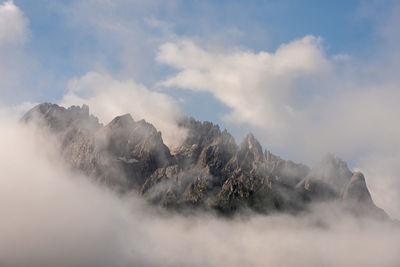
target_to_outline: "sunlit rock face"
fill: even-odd
[[[45,129],[58,139],[62,156],[70,166],[122,193],[136,191],[152,202],[172,209],[185,210],[198,209],[215,210],[223,214],[233,214],[242,209],[249,208],[256,212],[267,214],[275,212],[299,213],[307,210],[308,204],[328,201],[337,202],[358,214],[386,218],[385,212],[375,206],[367,187],[363,174],[359,172],[352,172],[343,161],[333,155],[329,154],[311,169],[304,165],[281,159],[268,151],[263,151],[262,146],[250,132],[238,146],[229,132],[209,122],[200,122],[192,118],[186,118],[179,122],[179,127],[187,129],[187,136],[183,143],[172,151],[164,144],[161,133],[151,124],[143,120],[137,122],[128,114],[116,117],[104,127],[89,111],[88,106],[64,108],[54,104],[44,103],[35,107],[24,115],[20,122],[36,125],[40,129]]]

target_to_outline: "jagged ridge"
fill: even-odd
[[[189,131],[184,143],[172,152],[163,142],[161,133],[152,125],[142,120],[137,122],[128,114],[117,117],[104,127],[94,116],[89,114],[89,108],[85,105],[81,107],[73,106],[67,109],[54,104],[45,103],[37,106],[25,114],[21,120],[24,123],[32,123],[50,130],[60,141],[61,154],[71,166],[121,192],[135,190],[153,202],[172,208],[198,207],[217,210],[225,214],[231,214],[242,208],[249,208],[261,213],[268,213],[280,211],[295,213],[305,210],[309,203],[320,201],[339,201],[354,206],[362,206],[362,210],[375,217],[386,218],[386,214],[373,203],[363,175],[358,172],[352,173],[345,162],[328,153],[311,171],[307,166],[279,158],[268,151],[263,151],[260,144],[251,133],[238,145],[228,132],[209,122],[199,122],[192,118],[184,118],[179,125]]]

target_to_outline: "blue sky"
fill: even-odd
[[[327,55],[345,53],[357,57],[373,53],[374,45],[377,37],[374,26],[374,17],[364,14],[366,4],[362,1],[158,1],[147,4],[143,1],[114,1],[118,4],[109,10],[101,9],[101,13],[128,27],[140,27],[140,37],[135,44],[144,50],[140,60],[146,60],[144,63],[146,75],[140,70],[123,72],[124,64],[113,50],[124,46],[121,40],[112,41],[98,35],[90,18],[78,17],[76,9],[81,7],[80,2],[87,2],[84,8],[96,10],[97,1],[40,1],[16,0],[15,4],[21,9],[29,20],[30,38],[26,48],[38,63],[44,76],[49,79],[48,88],[41,94],[32,96],[38,101],[51,100],[62,97],[64,82],[75,76],[79,76],[96,68],[97,60],[101,58],[103,67],[111,73],[125,77],[133,77],[138,81],[150,86],[168,70],[154,64],[155,43],[162,43],[161,37],[158,41],[152,40],[159,37],[160,31],[152,28],[145,22],[151,18],[171,25],[171,33],[181,36],[195,37],[207,42],[242,47],[256,51],[264,50],[273,51],[281,44],[309,34],[322,37]]]
[[[48,101],[66,105],[88,103],[93,113],[106,123],[114,116],[129,112],[136,119],[147,119],[163,132],[163,139],[172,146],[184,134],[175,123],[183,114],[214,122],[231,131],[238,141],[249,131],[254,133],[263,146],[284,157],[312,164],[328,151],[335,153],[350,163],[351,167],[365,172],[378,204],[387,205],[394,214],[400,215],[400,205],[390,206],[394,199],[400,200],[397,191],[390,188],[400,188],[398,161],[400,157],[400,127],[398,121],[400,94],[400,48],[400,3],[394,0],[370,1],[236,1],[88,0],[53,1],[47,0],[0,1],[0,105],[23,111],[35,103]]]
[[[29,20],[30,39],[24,48],[34,61],[38,72],[24,87],[30,87],[27,93],[13,100],[17,102],[22,100],[38,102],[47,101],[56,101],[62,97],[65,92],[66,83],[74,76],[81,76],[88,72],[101,68],[122,78],[132,78],[139,82],[151,87],[166,74],[171,72],[170,68],[154,63],[157,46],[169,38],[165,35],[171,34],[200,39],[203,43],[226,45],[230,47],[239,47],[255,51],[274,51],[279,45],[309,34],[322,37],[325,51],[328,55],[341,54],[349,54],[353,57],[360,57],[373,54],[375,42],[377,41],[376,24],[377,17],[386,12],[392,4],[389,0],[380,5],[362,1],[113,1],[117,4],[108,9],[101,6],[108,1],[78,1],[16,0],[15,3]],[[96,18],[87,17],[98,10],[100,15],[105,16],[114,22],[123,24],[127,27],[140,28],[133,30],[135,41],[127,44],[137,47],[129,60],[142,62],[140,67],[128,67],[115,50],[126,49],[123,38],[110,40],[96,30]],[[183,97],[187,100],[183,106],[185,113],[203,120],[210,120],[223,124],[218,115],[225,111],[226,107],[215,101],[207,93],[194,95],[190,92],[174,91],[170,89],[170,94]],[[154,19],[169,25],[168,34],[160,33],[162,30],[149,26],[147,20]],[[210,103],[208,110],[203,110],[204,103]],[[374,9],[375,14],[368,14],[368,9]],[[34,80],[39,76],[42,81]]]
[[[24,101],[35,102],[51,101],[58,102],[66,94],[68,82],[73,78],[80,77],[91,71],[104,72],[112,75],[117,79],[132,79],[152,90],[158,82],[175,73],[176,69],[166,64],[161,64],[155,60],[158,49],[163,43],[181,38],[188,38],[196,41],[200,46],[239,49],[256,53],[261,51],[274,52],[281,45],[311,35],[321,38],[321,46],[327,58],[337,55],[344,55],[351,58],[353,63],[372,58],[379,58],[379,50],[386,50],[380,30],[386,18],[394,15],[393,11],[396,1],[233,1],[181,1],[177,0],[165,1],[152,0],[148,1],[125,1],[89,0],[83,1],[15,0],[14,4],[19,8],[28,21],[27,30],[28,37],[20,49],[22,65],[33,67],[19,71],[21,76],[19,83],[2,95],[4,102],[16,104]],[[221,124],[225,127],[234,129],[236,125],[230,125],[220,118],[231,109],[208,92],[194,92],[190,90],[182,90],[172,86],[165,93],[180,100],[184,114],[194,116],[202,120],[210,120]],[[372,75],[365,75],[362,80],[368,79]]]

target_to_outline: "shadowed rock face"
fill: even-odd
[[[343,199],[347,200],[360,202],[365,203],[371,203],[373,202],[370,194],[367,188],[366,182],[363,174],[359,172],[354,172],[350,180],[343,188],[342,192],[341,193]]]
[[[341,192],[343,188],[350,180],[353,174],[349,169],[346,163],[332,154],[327,154],[311,171],[309,175],[311,178],[320,180],[327,184],[329,184],[335,192]]]
[[[35,107],[24,115],[21,121],[26,123],[31,122],[56,134],[60,142],[62,155],[71,166],[121,191],[125,191],[140,187],[148,176],[158,168],[167,166],[171,160],[171,155],[168,148],[162,141],[161,134],[150,124],[143,121],[135,122],[129,114],[117,117],[105,126],[99,124],[97,119],[89,114],[88,106],[79,107],[73,106],[67,109],[51,104],[45,103]]]
[[[137,191],[152,202],[171,208],[200,207],[206,209],[214,209],[226,214],[231,214],[240,209],[245,207],[261,213],[268,213],[281,211],[295,213],[306,210],[309,203],[321,201],[339,201],[354,206],[362,206],[363,213],[383,218],[387,215],[374,205],[363,175],[358,172],[352,173],[345,162],[328,153],[311,171],[307,166],[279,158],[268,151],[263,152],[260,144],[251,133],[238,146],[233,138],[226,130],[221,131],[218,126],[208,122],[199,122],[192,118],[185,118],[178,125],[187,129],[188,134],[183,144],[171,153],[169,149],[163,142],[161,133],[152,125],[142,120],[137,122],[128,114],[116,117],[104,127],[94,116],[89,114],[89,108],[73,106],[67,109],[53,104],[45,103],[35,107],[24,115],[20,122],[37,125],[48,130],[58,138],[62,156],[73,167],[121,192]]]

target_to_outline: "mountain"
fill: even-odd
[[[306,211],[310,203],[329,202],[337,202],[358,214],[382,218],[388,218],[385,212],[374,204],[362,173],[351,171],[345,162],[330,153],[311,169],[307,166],[283,159],[262,148],[260,144],[250,132],[238,146],[229,132],[209,122],[200,122],[192,118],[184,118],[178,124],[187,130],[187,137],[180,146],[172,151],[164,144],[161,133],[151,124],[143,120],[136,121],[128,114],[116,117],[104,127],[97,118],[90,114],[88,106],[64,108],[55,104],[45,103],[36,106],[22,117],[21,123],[33,124],[54,134],[59,142],[61,155],[72,168],[79,170],[98,181],[121,193],[136,191],[151,202],[172,209],[213,209],[223,214],[233,214],[239,210],[249,208],[256,212],[266,214],[276,212],[296,213]]]

